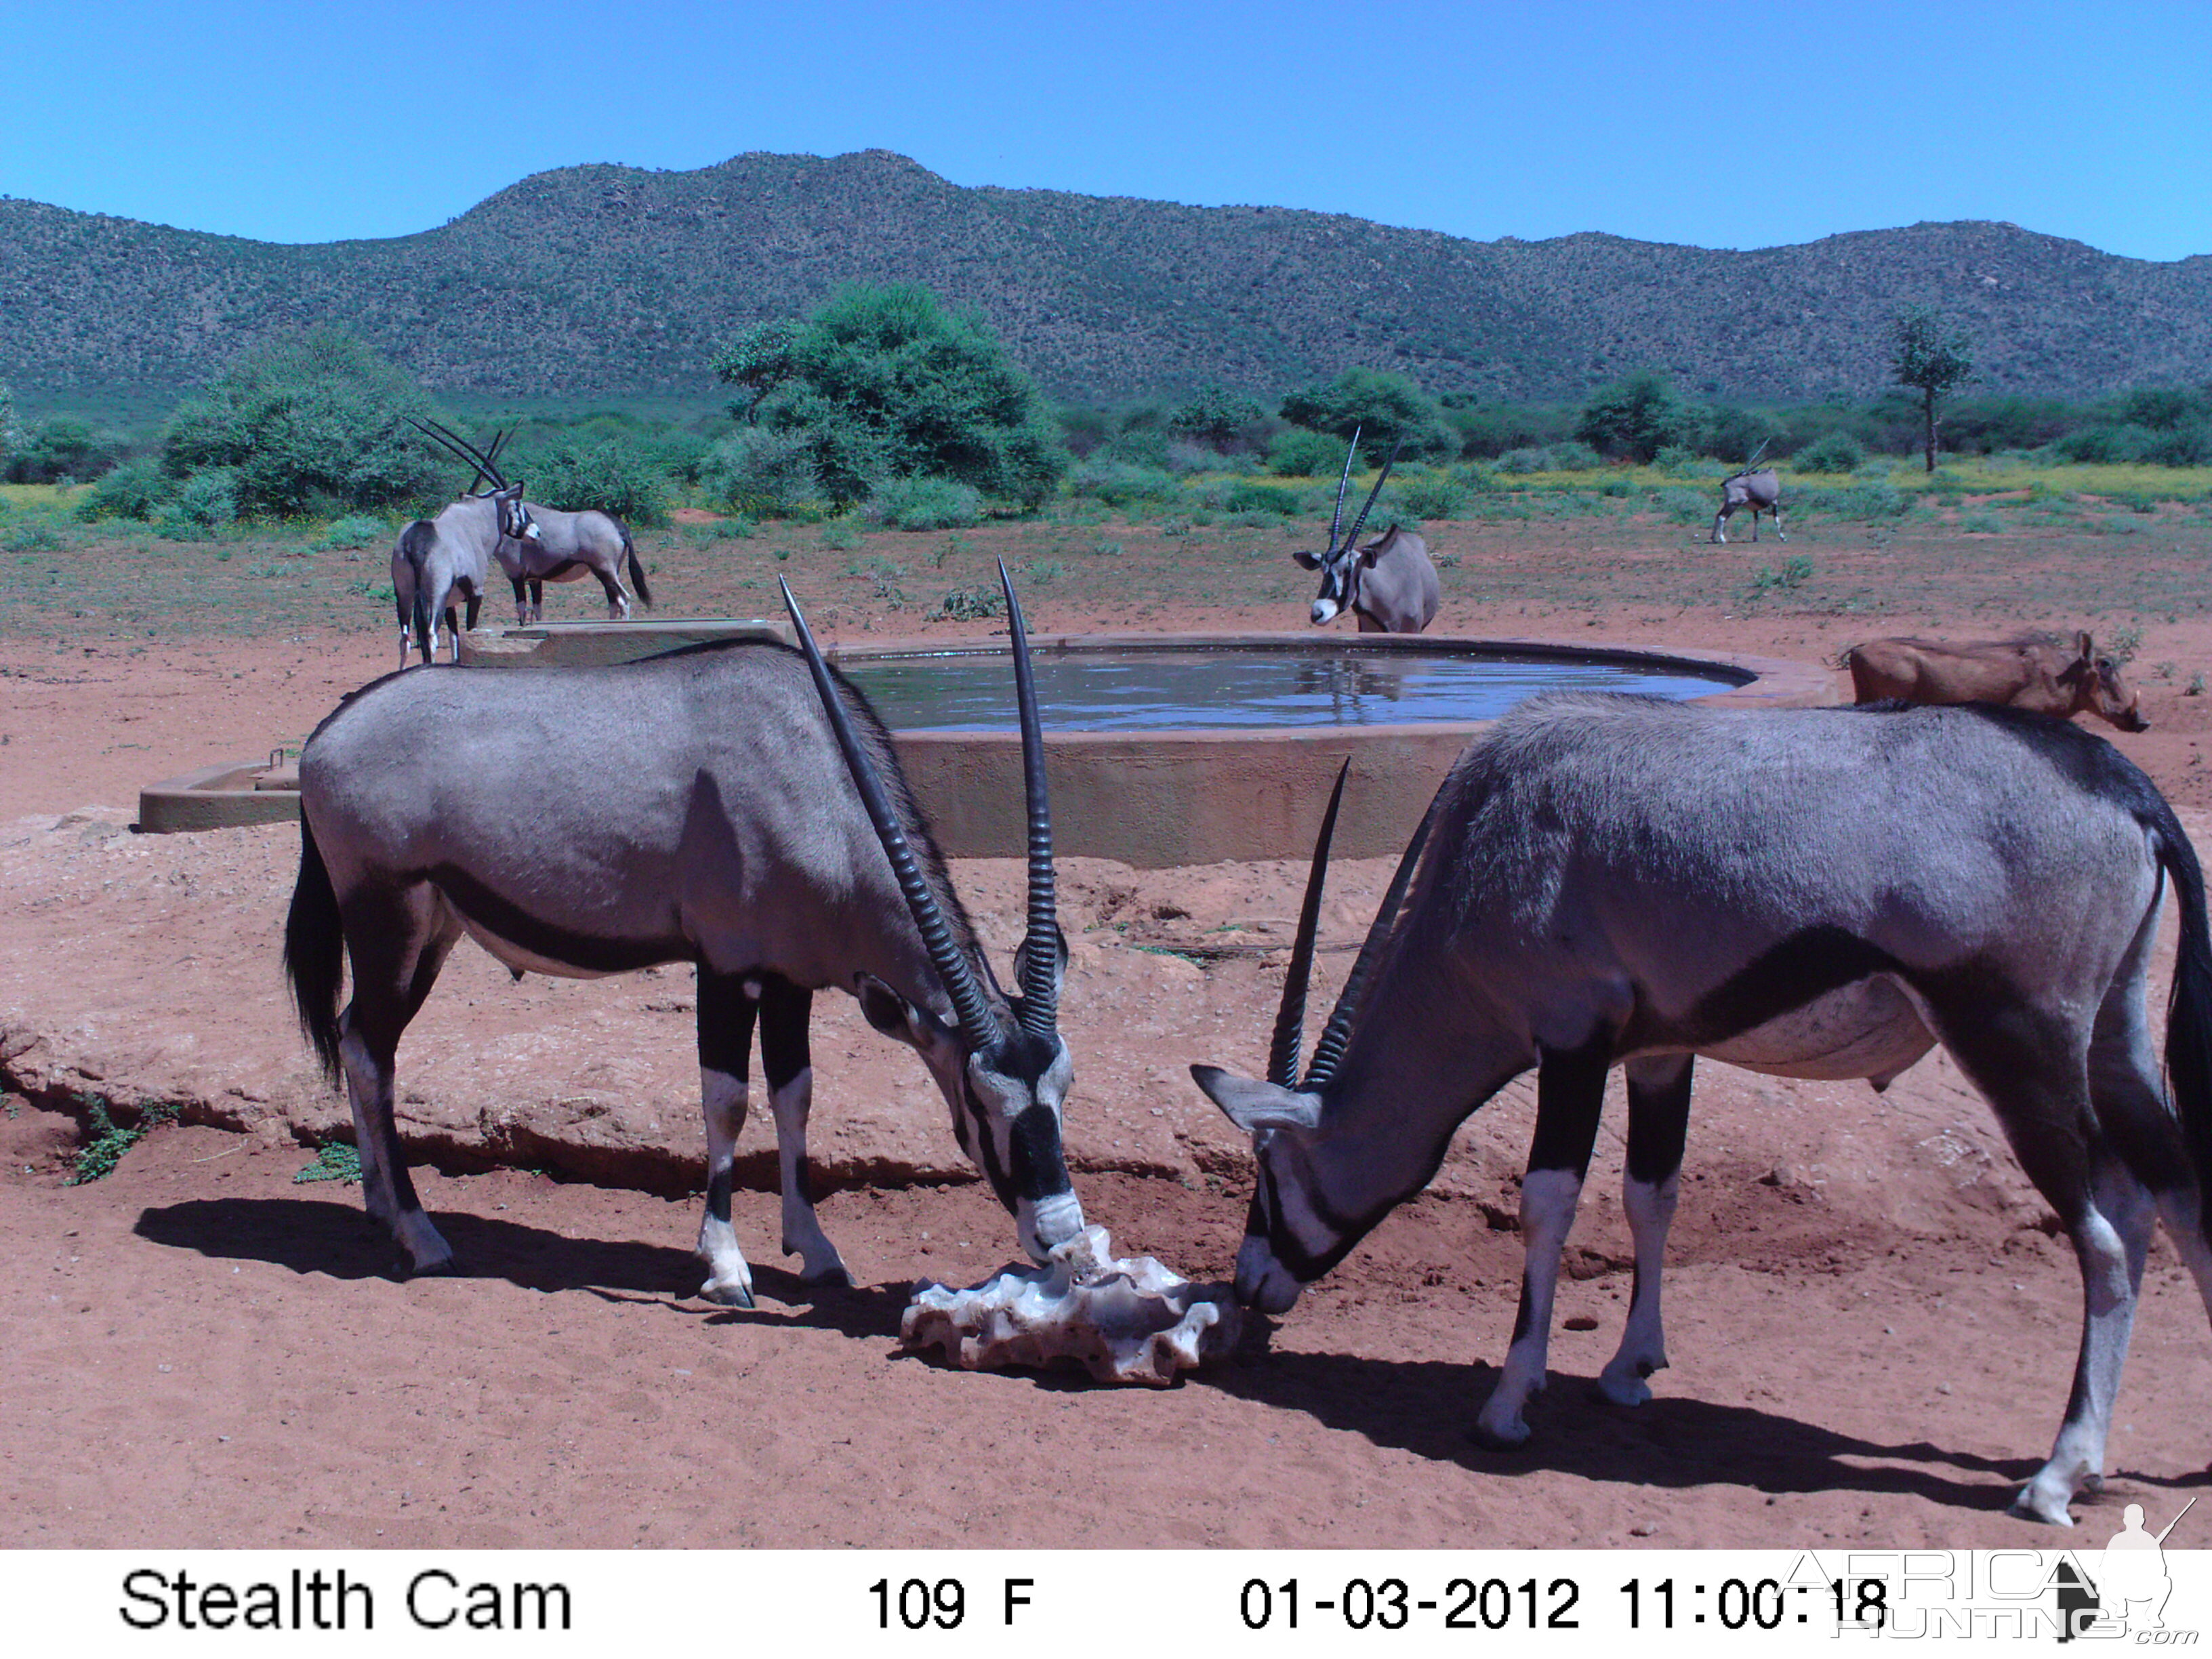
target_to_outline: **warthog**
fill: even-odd
[[[2096,654],[2090,632],[2081,630],[2070,646],[2055,635],[2035,634],[2008,641],[1954,644],[1906,638],[1878,639],[1850,648],[1840,661],[1852,676],[1856,702],[1895,699],[1921,704],[1993,703],[2069,719],[2081,712],[2091,712],[2125,732],[2144,732],[2148,724],[2138,709],[2138,693],[2126,684],[2114,659]]]

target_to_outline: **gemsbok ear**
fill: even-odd
[[[1322,562],[1320,559],[1308,552],[1301,550],[1292,553],[1295,563],[1310,571],[1320,568]]]
[[[1055,927],[1054,931],[1054,955],[1052,969],[1051,981],[1055,1003],[1064,986],[1066,969],[1070,953],[1064,931]],[[1026,982],[1031,939],[1026,934],[1016,949],[1012,963],[1016,984]]]
[[[1194,1063],[1189,1067],[1194,1081],[1234,1124],[1251,1134],[1267,1129],[1292,1128],[1310,1130],[1317,1127],[1322,1104],[1318,1096],[1296,1092],[1267,1082],[1238,1077],[1216,1066]]]
[[[2077,647],[2080,658],[2086,662],[2094,658],[2093,635],[2089,631],[2084,630],[2077,634]]]
[[[915,1006],[876,976],[861,971],[855,977],[854,993],[866,1022],[877,1031],[927,1054],[947,1043],[948,1033],[927,1011]]]

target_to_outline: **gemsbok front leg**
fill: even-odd
[[[806,1139],[812,1078],[808,1030],[812,993],[777,977],[763,981],[761,1017],[763,1066],[777,1134],[781,1196],[782,1252],[802,1257],[802,1278],[806,1283],[850,1285],[850,1276],[837,1249],[822,1229],[815,1212]]]
[[[1632,1303],[1619,1351],[1601,1373],[1598,1386],[1605,1398],[1622,1406],[1639,1406],[1651,1398],[1644,1378],[1668,1366],[1660,1304],[1665,1244],[1677,1203],[1692,1081],[1693,1055],[1684,1054],[1643,1058],[1627,1062],[1628,1123],[1624,1206],[1633,1243],[1635,1267]]]
[[[1539,1068],[1537,1118],[1522,1192],[1520,1224],[1524,1243],[1524,1279],[1513,1335],[1498,1384],[1479,1414],[1472,1437],[1492,1449],[1510,1449],[1525,1443],[1530,1432],[1522,1413],[1527,1398],[1545,1387],[1550,1323],[1564,1245],[1571,1229],[1601,1115],[1606,1078],[1611,1065],[1611,1032],[1601,1030],[1577,1049],[1543,1049]]]
[[[696,1251],[708,1272],[700,1295],[708,1301],[750,1310],[754,1304],[750,1271],[735,1235],[731,1218],[735,1146],[748,1109],[748,1068],[753,1028],[759,1007],[757,979],[741,974],[720,974],[702,964],[696,973],[697,1039],[704,1121],[708,1149],[707,1197]]]

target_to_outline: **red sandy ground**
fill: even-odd
[[[1626,1306],[1616,1103],[1562,1297],[1553,1369],[1525,1452],[1495,1456],[1464,1437],[1510,1333],[1520,1254],[1507,1207],[1434,1195],[1408,1205],[1238,1360],[1162,1391],[1098,1389],[1073,1376],[960,1373],[897,1352],[896,1322],[915,1276],[972,1283],[1008,1258],[1009,1226],[977,1186],[834,1194],[822,1207],[859,1288],[812,1293],[778,1267],[773,1194],[739,1194],[738,1226],[755,1260],[761,1308],[740,1314],[693,1300],[696,1205],[513,1172],[418,1179],[473,1277],[399,1283],[352,1187],[293,1185],[299,1147],[203,1127],[156,1131],[97,1185],[64,1187],[72,1126],[35,1109],[0,1121],[0,1543],[21,1546],[1565,1546],[2027,1545],[2054,1541],[2002,1514],[2013,1490],[2041,1461],[2065,1398],[2080,1321],[2077,1280],[1979,1107],[1915,1124],[1863,1088],[1784,1084],[1704,1068],[1668,1287],[1671,1370],[1640,1412],[1611,1409],[1592,1390]],[[212,640],[146,647],[0,644],[0,822],[131,803],[147,780],[299,740],[340,695],[388,665],[384,628],[270,641]],[[2100,1540],[2134,1500],[2164,1516],[2205,1483],[2212,1361],[2203,1310],[2163,1242],[2153,1259],[2102,1495],[2076,1506]],[[1820,658],[1872,631],[2003,631],[1940,596],[1921,617],[1865,619],[1630,605],[1587,612],[1455,599],[1438,630],[1587,637]],[[1235,1173],[1202,1187],[1108,1175],[1083,1181],[1087,1207],[1117,1241],[1200,1278],[1226,1273],[1245,1194]],[[2212,627],[2192,617],[2151,623],[2139,660],[2181,663],[2145,700],[2154,731],[2117,739],[2185,808],[2212,805],[2197,758],[2212,716],[2180,686],[2212,653]],[[1276,975],[1252,969],[1248,1026],[1220,1054],[1157,1054],[1094,1027],[1077,1062],[1093,1079],[1210,1057],[1256,1065]],[[1510,1168],[1528,1133],[1525,1090],[1469,1126]],[[1296,626],[1278,605],[1179,613],[1176,627]],[[1794,1164],[1822,1133],[1850,1140],[1859,1163],[1826,1185]],[[1491,572],[1553,556],[1525,537],[1499,535],[1468,562]],[[1990,1164],[1985,1182],[1945,1180],[1940,1165],[1969,1154]],[[190,940],[152,940],[146,971],[189,954]],[[1101,603],[1090,617],[1115,629],[1148,620]],[[1188,872],[1195,885],[1261,876]]]

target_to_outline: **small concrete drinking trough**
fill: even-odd
[[[1237,860],[1305,857],[1321,802],[1343,760],[1352,767],[1335,843],[1340,857],[1383,856],[1400,851],[1437,785],[1468,742],[1513,702],[1544,689],[1640,691],[1735,708],[1811,706],[1833,700],[1827,670],[1788,660],[1550,641],[1346,634],[1032,635],[1059,852],[1152,868]],[[1006,648],[1001,640],[848,641],[827,653],[882,713],[916,798],[948,857],[1019,857],[1024,853],[1020,756]],[[559,623],[465,636],[464,664],[592,667],[714,640],[790,637],[784,623],[659,617],[650,623]],[[284,774],[238,765],[170,781],[142,794],[142,828],[192,830],[295,814],[296,793],[276,800]]]

